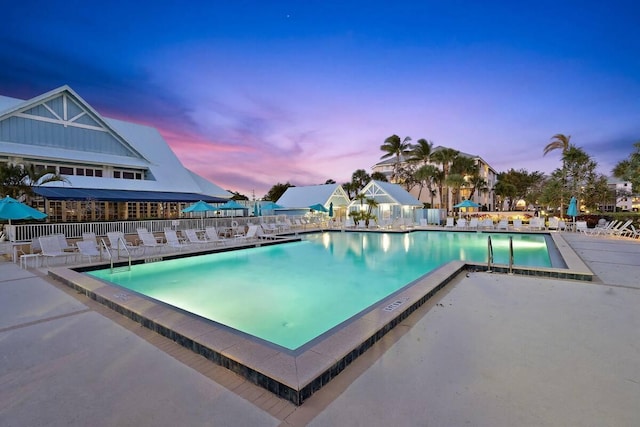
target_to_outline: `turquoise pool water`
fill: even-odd
[[[304,241],[134,265],[131,270],[111,273],[109,269],[92,271],[88,274],[292,350],[298,348],[436,268],[452,260],[464,260],[482,263],[487,260],[487,233],[417,232],[405,234],[383,233],[351,233],[322,233],[306,235]],[[551,264],[544,236],[515,234],[513,238],[515,264],[548,268]],[[494,251],[494,262],[506,264],[508,260],[508,234],[491,234]]]

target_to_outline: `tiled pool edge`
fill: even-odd
[[[282,352],[217,327],[204,320],[193,329],[184,323],[198,323],[197,319],[180,313],[176,308],[173,313],[164,305],[142,296],[128,296],[121,289],[66,268],[50,269],[50,276],[92,299],[224,367],[279,396],[299,405],[333,379],[352,362],[443,288],[461,272],[470,269],[484,271],[487,266],[456,261],[438,268],[397,293],[383,300],[378,304],[300,354],[294,355]],[[569,269],[516,268],[513,273],[537,276],[591,281],[593,274],[559,235],[553,238]],[[498,272],[508,272],[508,266],[493,265],[492,270]],[[175,320],[181,316],[181,323]]]
[[[240,375],[248,380],[297,405],[301,405],[306,399],[334,378],[352,362],[445,286],[459,273],[464,270],[465,264],[460,262],[452,262],[434,271],[399,293],[383,300],[367,313],[354,320],[341,331],[343,336],[355,330],[350,348],[344,350],[340,344],[332,343],[332,335],[297,356],[277,354],[296,369],[293,376],[276,372],[269,372],[269,360],[265,359],[256,363],[242,363],[243,357],[237,346],[217,348],[204,342],[203,338],[217,332],[203,333],[199,337],[179,332],[174,327],[143,314],[163,305],[147,298],[135,296],[127,298],[121,289],[66,268],[53,268],[49,270],[49,276],[117,312],[228,369]],[[400,308],[380,316],[382,309],[398,300],[404,300]],[[264,346],[264,353],[274,353],[273,349]],[[261,346],[254,341],[244,345]],[[361,335],[367,329],[373,333]],[[247,339],[236,337],[239,342]],[[310,367],[309,360],[315,361]],[[217,327],[210,325],[212,331]]]

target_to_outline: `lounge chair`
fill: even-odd
[[[481,223],[481,227],[484,229],[492,229],[494,228],[494,224],[492,219],[490,218],[484,218]]]
[[[82,235],[82,240],[85,241],[89,241],[94,243],[96,247],[99,247],[99,245],[97,237],[95,233],[93,232],[83,232]]]
[[[604,233],[604,235],[613,236],[621,236],[626,232],[629,230],[629,226],[632,224],[632,220],[628,220],[623,224],[610,229]]]
[[[479,223],[478,218],[471,218],[469,222],[468,227],[469,229],[473,229],[477,230],[479,226]]]
[[[139,247],[143,248],[143,252],[154,252],[154,250],[159,254],[166,246],[158,241],[154,235],[150,232],[145,229],[137,229],[138,236],[140,240]]]
[[[88,257],[90,264],[92,261],[92,256],[98,259],[102,259],[102,253],[98,249],[95,242],[88,240],[81,240],[76,243],[77,249],[78,247],[80,258]]]
[[[533,217],[532,219],[531,217],[529,224],[529,228],[532,230],[536,229],[537,230],[544,230],[545,228],[544,220],[541,218],[537,217]]]
[[[588,227],[586,221],[576,221],[576,227],[575,231],[578,232],[580,232],[584,234],[587,234]]]
[[[523,226],[522,221],[521,219],[514,219],[513,224],[513,228],[516,230],[521,230]]]
[[[60,233],[52,235],[55,236],[58,240],[58,241],[60,248],[64,251],[75,251],[76,248],[72,245],[69,245],[65,235],[61,233]]]
[[[277,235],[275,233],[271,232],[267,233],[264,228],[264,225],[258,225],[257,231],[256,234],[259,239],[276,239]]]
[[[598,235],[602,233],[605,233],[607,229],[608,230],[618,225],[619,225],[619,221],[615,220],[610,222],[603,224],[602,226],[599,221],[599,223],[595,228],[586,230],[585,233],[591,235]]]
[[[549,220],[548,229],[551,230],[558,230],[559,226],[559,218],[555,217],[550,217]]]
[[[505,219],[501,219],[498,223],[496,227],[497,230],[508,230],[508,220]]]
[[[236,236],[236,240],[243,242],[252,241],[252,240],[256,240],[258,239],[257,232],[259,226],[257,225],[250,225],[248,228],[247,232],[245,234]]]
[[[456,227],[460,229],[466,229],[467,227],[467,223],[466,219],[462,218],[459,218],[457,222]]]
[[[225,238],[220,237],[216,228],[214,227],[206,227],[205,232],[208,241],[214,244],[219,244],[217,243],[223,244],[223,245],[227,243],[227,239]]]
[[[118,231],[114,232],[108,232],[107,237],[111,251],[112,256],[114,255],[117,257],[127,257],[128,255],[135,256],[142,254],[145,250],[143,248],[135,246],[126,240],[123,232]]]
[[[165,228],[164,232],[166,241],[166,246],[175,249],[182,250],[187,248],[191,245],[181,242],[177,235],[176,231],[171,229]]]
[[[77,253],[71,252],[65,252],[62,247],[61,249],[59,237],[55,235],[50,236],[42,236],[38,239],[40,244],[41,250],[41,254],[45,260],[45,265],[49,266],[48,265],[48,259],[64,258],[65,262],[71,257],[75,257]]]
[[[188,242],[194,245],[201,247],[205,247],[210,243],[205,239],[203,239],[199,237],[195,229],[185,229],[184,232]]]
[[[446,220],[445,228],[454,228],[454,218],[450,217],[449,216]]]

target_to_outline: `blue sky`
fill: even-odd
[[[21,1],[4,5],[0,34],[0,94],[26,99],[67,83],[103,115],[157,126],[185,165],[227,189],[261,197],[276,181],[301,185],[348,181],[354,169],[370,169],[382,156],[379,147],[390,134],[420,138],[482,157],[499,172],[512,168],[550,172],[560,165],[559,153],[541,154],[554,133],[567,134],[599,163],[601,173],[609,174],[612,167],[630,154],[640,134],[640,6],[631,1],[579,1],[500,2],[312,1],[224,1],[82,2]]]

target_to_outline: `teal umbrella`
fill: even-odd
[[[271,201],[261,206],[261,209],[264,210],[273,210],[282,208],[283,207],[279,205]]]
[[[234,200],[228,200],[224,205],[220,206],[220,209],[227,210],[235,210],[244,209],[245,207]]]
[[[32,219],[43,219],[47,217],[47,215],[9,196],[6,196],[4,199],[0,200],[0,220],[8,220],[11,225],[11,220]]]
[[[215,211],[220,209],[218,208],[213,206],[201,200],[187,207],[182,210],[183,213],[200,212]]]
[[[334,214],[333,209],[333,202],[331,202],[329,208],[328,216],[331,217],[333,217]]]
[[[328,212],[328,209],[323,206],[325,205],[319,204],[315,204],[308,207],[310,208],[310,209],[321,212]]]
[[[576,198],[572,196],[569,203],[567,211],[567,215],[575,218],[578,214],[577,204],[577,200]]]
[[[259,204],[256,202],[255,201],[253,211],[255,217],[260,216],[261,212]]]
[[[476,208],[480,206],[479,204],[474,202],[470,200],[465,200],[453,206],[455,208]]]
[[[204,225],[204,217],[206,212],[211,211],[216,211],[220,209],[207,203],[201,200],[191,205],[181,211],[184,213],[190,213],[197,212],[201,213],[201,220],[202,228]]]

